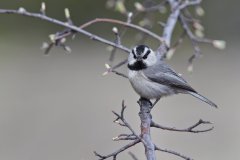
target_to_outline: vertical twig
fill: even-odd
[[[154,143],[152,142],[150,132],[152,117],[150,112],[151,112],[152,105],[150,101],[146,99],[140,98],[140,100],[138,101],[140,108],[139,116],[141,121],[141,137],[145,144],[144,145],[145,149],[145,153],[147,160],[156,160],[155,149]]]

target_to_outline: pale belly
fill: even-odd
[[[137,93],[142,97],[149,99],[157,99],[163,96],[167,96],[173,94],[174,94],[174,90],[173,90],[167,86],[157,83],[151,81],[146,77],[143,75],[142,71],[129,71],[129,79],[132,86]]]

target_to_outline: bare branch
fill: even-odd
[[[201,43],[210,43],[211,45],[212,41],[212,40],[209,39],[196,37],[192,32],[186,21],[184,16],[182,14],[178,17],[180,17],[180,21],[182,25],[182,26],[191,40]]]
[[[207,132],[213,130],[214,127],[208,128],[209,129],[195,130],[198,126],[199,126],[203,124],[211,124],[211,122],[205,121],[204,121],[200,119],[198,122],[191,126],[187,128],[183,129],[178,129],[174,127],[166,127],[158,124],[152,121],[151,123],[151,127],[153,127],[161,129],[170,131],[185,132],[194,133],[198,133]]]
[[[183,28],[187,34],[193,46],[194,52],[194,53],[188,60],[190,68],[191,68],[190,71],[192,70],[192,65],[194,60],[199,57],[201,56],[201,51],[199,47],[198,43],[207,43],[212,44],[213,40],[208,39],[204,38],[200,38],[194,35],[191,30],[188,24],[188,23],[183,15],[184,14],[180,14],[179,18],[180,22],[181,23]]]
[[[137,135],[133,129],[128,123],[125,119],[124,116],[124,110],[126,109],[126,105],[124,103],[124,99],[122,102],[122,106],[121,115],[120,115],[114,111],[112,111],[116,116],[117,118],[113,121],[116,122],[122,126],[124,126],[128,128],[132,133],[135,137],[136,136],[145,146],[145,143],[143,139]],[[121,124],[119,121],[120,119],[122,122]]]
[[[180,8],[178,7],[179,3],[178,1],[172,0],[168,0],[168,2],[170,5],[172,11],[168,18],[163,31],[163,38],[165,41],[166,46],[169,47],[170,47],[172,35],[174,29],[180,13]]]
[[[135,154],[131,153],[133,152],[128,152],[128,153],[132,158],[134,160],[138,160],[138,159]]]
[[[132,28],[147,34],[148,35],[156,39],[161,42],[163,41],[162,37],[161,37],[154,33],[148,30],[137,25],[135,25],[131,23],[125,22],[118,20],[106,18],[97,18],[95,19],[90,21],[80,26],[80,28],[85,28],[93,24],[101,22],[100,23],[106,22],[107,23],[119,24],[127,27]]]
[[[135,145],[141,142],[145,145],[144,141],[139,137],[128,123],[124,118],[124,112],[126,108],[126,104],[125,106],[124,101],[122,101],[122,106],[121,113],[119,114],[113,111],[114,115],[117,117],[114,121],[114,122],[119,124],[120,125],[128,128],[132,133],[133,134],[121,134],[113,139],[114,141],[123,140],[134,140],[134,141],[124,146],[118,150],[112,153],[105,156],[101,155],[96,152],[93,153],[98,157],[99,157],[99,160],[103,160],[111,157],[115,160],[118,154]],[[121,122],[118,121],[120,120]]]
[[[140,108],[139,116],[141,121],[141,136],[145,143],[144,148],[145,146],[145,153],[147,160],[156,160],[156,158],[154,144],[152,141],[150,132],[151,126],[152,117],[150,111],[151,113],[152,106],[151,102],[149,100],[142,98],[138,101]]]
[[[127,78],[129,77],[124,74],[114,70],[111,71],[111,72],[116,74],[117,75],[121,76],[121,77],[125,78],[129,79]]]
[[[106,67],[107,71],[102,74],[105,75],[109,74],[107,73],[111,73],[111,72],[123,77],[128,79],[128,75],[127,77],[126,75],[115,70],[116,69],[127,63],[127,59],[123,60],[125,61],[122,61],[116,65],[112,67],[111,67],[109,64],[107,69]]]
[[[65,27],[72,30],[72,31],[80,33],[88,37],[93,40],[95,40],[108,45],[113,46],[122,50],[128,53],[130,52],[130,49],[122,45],[120,45],[105,39],[101,37],[86,31],[74,25],[57,20],[58,19],[51,18],[45,15],[38,13],[33,13],[27,12],[25,9],[24,11],[20,10],[16,10],[0,9],[0,14],[16,14],[25,16],[38,18],[44,20],[58,25],[61,26]]]
[[[171,59],[171,58],[174,54],[177,48],[178,47],[182,44],[185,37],[186,37],[186,33],[184,30],[181,35],[177,38],[177,40],[172,46],[167,53],[166,56],[167,59]]]
[[[121,35],[119,35],[119,32],[117,28],[115,26],[113,29],[114,35],[115,33],[116,39],[114,41],[115,43],[120,44],[121,44]],[[115,47],[111,50],[111,54],[109,58],[110,63],[112,64],[113,61],[115,57],[115,52],[116,54],[117,48]]]
[[[127,149],[132,147],[142,141],[138,140],[136,140],[126,145],[114,152],[110,154],[104,156],[97,153],[96,151],[94,152],[95,156],[99,157],[99,160],[103,160],[108,158],[113,157],[113,160],[116,160],[117,155],[126,150],[127,150]]]
[[[171,43],[172,34],[174,29],[180,13],[180,11],[179,6],[178,8],[180,2],[179,1],[171,0],[167,0],[167,1],[170,5],[170,7],[172,11],[169,16],[166,23],[165,24],[163,30],[163,34],[162,38],[164,39],[164,43],[161,44],[158,48],[156,52],[159,57],[159,59],[163,59],[165,56],[170,47]]]
[[[114,141],[127,140],[137,140],[138,138],[133,134],[122,134],[118,135],[118,136],[113,138]]]

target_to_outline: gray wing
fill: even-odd
[[[196,91],[189,85],[188,84],[183,78],[171,69],[167,64],[162,61],[161,61],[154,65],[149,67],[143,70],[145,76],[149,79],[154,82],[159,83],[163,85],[166,85],[175,89],[183,90],[188,91],[190,91],[196,93]]]

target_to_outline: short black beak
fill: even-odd
[[[136,60],[138,61],[142,61],[142,57],[141,56],[137,56]]]

